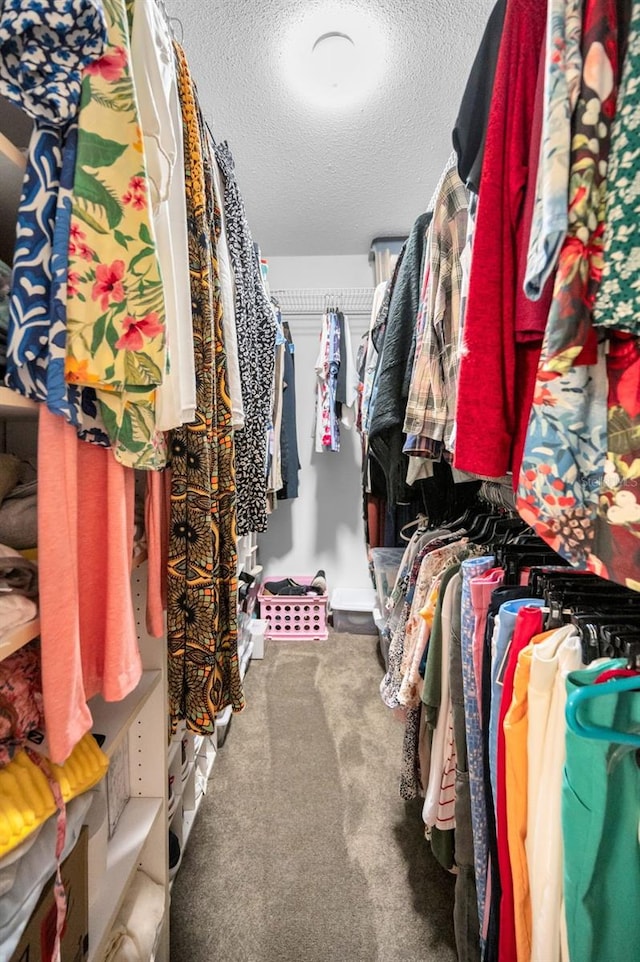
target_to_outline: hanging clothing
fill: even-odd
[[[529,240],[523,236],[523,205],[528,179],[531,134],[543,40],[546,27],[546,5],[536,0],[510,0],[507,7],[490,112],[475,232],[469,294],[464,321],[464,346],[457,392],[457,426],[454,464],[458,469],[497,479],[516,467],[526,431],[532,386],[538,361],[536,349],[515,347],[516,299],[521,254]]]
[[[602,571],[602,563],[594,554],[597,519],[607,451],[607,362],[592,325],[591,315],[600,280],[602,257],[607,161],[612,117],[615,111],[618,64],[618,20],[615,0],[585,0],[582,42],[583,66],[580,95],[574,122],[577,132],[573,142],[569,232],[561,251],[552,307],[545,335],[518,488],[518,510],[542,537],[574,564]],[[611,548],[604,548],[605,557],[611,557]]]
[[[245,421],[243,429],[235,432],[237,503],[237,535],[265,531],[267,524],[267,429],[270,419],[275,360],[276,323],[273,310],[266,293],[240,193],[235,177],[234,161],[227,143],[215,145],[215,156],[224,180],[224,206],[227,228],[227,238],[236,288],[235,316],[237,329],[238,351]]]
[[[235,529],[234,449],[230,402],[227,389],[215,240],[221,228],[218,205],[214,193],[212,159],[205,130],[183,50],[176,44],[179,92],[183,111],[187,207],[191,257],[191,284],[198,404],[195,421],[172,432],[170,439],[172,478],[168,580],[169,712],[173,731],[179,719],[185,719],[189,730],[212,733],[216,714],[230,704],[235,712],[245,707],[237,655],[237,559]]]
[[[640,339],[631,335],[612,332],[606,361],[609,387],[607,405],[607,455],[604,464],[604,483],[601,488],[592,551],[588,566],[594,571],[637,590],[640,583],[640,497],[637,492],[640,475]]]
[[[640,155],[640,93],[636,79],[640,71],[640,4],[634,0],[627,51],[624,63],[619,93],[617,114],[614,121],[608,171],[607,200],[602,281],[597,296],[594,313],[594,323],[603,328],[611,328],[640,335],[640,300],[636,286],[637,277],[640,270],[640,233],[638,187],[633,175],[637,169]]]
[[[166,312],[167,362],[156,398],[156,426],[159,431],[166,431],[193,420],[195,412],[195,375],[189,275],[188,244],[184,187],[184,156],[181,117],[171,36],[158,5],[140,0],[134,0],[131,40],[132,69],[143,137],[150,193],[148,210],[152,220],[163,284]]]
[[[38,551],[42,678],[46,728],[50,760],[62,764],[81,737],[91,730],[92,720],[87,701],[100,692],[108,702],[120,700],[136,688],[142,673],[130,582],[134,527],[133,511],[134,491],[134,472],[118,463],[108,450],[80,442],[71,426],[41,405],[39,413],[38,448]]]
[[[458,572],[450,583],[452,611],[450,650],[450,682],[456,761],[454,817],[455,821],[455,858],[458,871],[455,885],[454,924],[456,945],[459,962],[480,962],[480,949],[478,907],[475,879],[474,850],[464,708],[463,676],[461,642],[461,576]]]
[[[461,256],[467,241],[469,195],[454,167],[446,173],[436,200],[429,235],[429,245],[427,253],[429,277],[427,286],[423,336],[415,358],[403,429],[406,434],[419,436],[417,444],[408,437],[404,450],[408,453],[418,451],[421,456],[437,460],[448,452],[450,457],[455,414],[459,356],[458,351],[462,273]]]
[[[638,799],[640,795],[640,769],[636,760],[636,752],[610,742],[582,737],[568,728],[566,734],[566,757],[562,789],[562,822],[564,842],[564,889],[569,958],[589,962],[605,959],[640,958],[640,935],[636,921],[636,909],[640,899],[640,860],[638,856]],[[586,702],[583,707],[585,723],[627,731],[638,731],[640,724],[640,699],[635,695],[616,694]],[[566,680],[567,694],[593,683],[606,668],[620,667],[621,662],[609,662],[599,667],[571,673]]]
[[[482,735],[480,717],[480,696],[476,681],[473,659],[473,640],[476,635],[480,616],[480,608],[474,613],[474,607],[471,601],[471,581],[490,571],[495,563],[492,555],[463,561],[461,570],[462,584],[461,606],[462,610],[462,631],[461,640],[466,737],[468,758],[471,811],[473,828],[475,875],[478,915],[481,925],[484,917],[487,886],[487,869],[488,851],[486,815],[484,803],[482,750]],[[484,944],[485,939],[482,931],[479,935],[480,946]]]
[[[570,180],[572,120],[579,94],[582,71],[582,56],[581,45],[583,0],[548,0],[543,123],[535,195],[535,207],[531,229],[524,286],[527,296],[533,300],[538,299],[554,269],[567,232],[569,217],[567,200]]]
[[[110,443],[99,418],[94,393],[64,384],[67,281],[73,286],[74,274],[68,280],[68,256],[71,202],[77,143],[76,117],[80,101],[82,68],[102,56],[108,39],[102,6],[93,0],[75,0],[63,10],[57,5],[25,0],[13,0],[3,5],[0,20],[0,93],[34,119],[17,222],[7,343],[6,383],[14,390],[33,399],[46,402],[50,408],[72,422],[84,438],[104,446]]]
[[[594,363],[597,340],[592,328],[592,312],[602,273],[607,167],[612,121],[615,112],[619,71],[618,56],[618,28],[616,0],[584,0],[584,15],[582,41],[583,68],[574,122],[571,158],[568,233],[560,251],[554,297],[543,344],[541,363],[543,372],[566,373],[574,363]]]
[[[340,332],[337,312],[330,311],[323,314],[319,351],[315,367],[317,383],[316,399],[315,452],[320,453],[326,450],[336,452],[340,450],[340,425],[337,410],[336,398],[338,374],[340,363]]]
[[[379,357],[375,378],[376,386],[371,402],[369,416],[369,449],[387,476],[387,498],[390,503],[396,503],[406,471],[401,471],[402,429],[406,400],[404,391],[407,365],[411,343],[417,320],[426,247],[426,240],[432,214],[421,214],[414,224],[391,284],[388,311],[385,322],[384,343],[378,347]]]
[[[362,381],[363,385],[362,394],[362,432],[368,436],[370,425],[370,403],[373,385],[379,357],[372,334],[389,287],[389,281],[382,281],[376,288],[374,294],[367,346],[364,374]]]
[[[283,322],[283,330],[286,341],[284,357],[282,415],[282,424],[280,438],[283,486],[278,493],[278,499],[293,499],[298,497],[299,472],[301,468],[298,449],[296,415],[295,354],[295,347],[288,322]]]
[[[508,816],[507,809],[506,738],[504,723],[513,696],[515,671],[519,654],[542,629],[542,614],[539,607],[532,605],[519,607],[512,640],[505,657],[502,690],[499,694],[496,763],[496,780],[497,790],[495,799],[497,844],[501,894],[500,899],[500,921],[498,947],[499,958],[517,959],[516,913],[521,908],[515,905],[509,846]],[[492,713],[494,709],[494,701],[492,696]]]
[[[221,295],[223,310],[223,326],[227,363],[227,378],[232,407],[232,421],[234,430],[241,430],[244,426],[244,411],[238,349],[238,337],[235,310],[235,282],[227,238],[227,226],[224,205],[221,199],[220,204],[221,230],[218,240],[218,262],[219,266]],[[214,162],[213,171],[216,196],[224,199],[224,184],[222,174],[214,152]]]
[[[65,377],[72,384],[94,387],[115,457],[127,466],[147,469],[164,467],[166,460],[165,438],[156,430],[155,391],[162,383],[166,366],[165,298],[149,209],[149,186],[131,65],[129,29],[124,0],[103,0],[108,32],[108,48],[104,56],[86,69],[80,114],[73,194],[68,274],[73,277],[73,285],[67,287],[67,331]]]
[[[530,779],[530,791],[528,811],[527,852],[530,880],[532,920],[532,962],[559,962],[567,956],[562,952],[563,907],[561,797],[565,751],[565,733],[566,679],[568,674],[583,667],[580,639],[574,625],[561,627],[543,642],[534,647],[529,686],[529,710],[528,751]],[[537,771],[531,779],[531,770],[537,766]]]
[[[532,931],[531,904],[526,846],[528,809],[528,761],[527,750],[529,725],[528,696],[530,673],[534,647],[554,632],[536,634],[519,653],[513,652],[517,660],[512,684],[513,694],[503,721],[504,743],[505,788],[507,799],[506,821],[513,896],[516,962],[531,962]]]
[[[495,75],[506,10],[506,0],[497,0],[488,21],[475,59],[471,69],[452,135],[453,145],[456,152],[458,173],[464,185],[475,193],[479,192],[484,154],[486,135]]]

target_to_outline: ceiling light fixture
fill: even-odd
[[[285,41],[284,58],[285,71],[290,87],[303,99],[321,108],[329,108],[334,112],[354,107],[375,89],[383,74],[386,65],[384,33],[377,22],[360,7],[337,2],[319,4],[293,25]]]
[[[346,34],[336,31],[332,31],[323,34],[313,43],[312,52],[313,60],[317,73],[318,83],[335,89],[343,87],[351,81],[355,68],[357,57],[355,44],[352,38]]]

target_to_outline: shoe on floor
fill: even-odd
[[[291,579],[284,579],[277,582],[265,582],[263,586],[263,590],[265,594],[281,596],[296,596],[305,595],[308,590],[307,586],[300,585]]]
[[[179,870],[182,858],[181,846],[177,836],[174,832],[169,831],[168,836],[169,860],[169,879],[173,879]]]

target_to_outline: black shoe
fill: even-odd
[[[282,581],[274,582],[265,582],[263,586],[263,594],[282,596],[296,596],[305,595],[308,590],[307,586],[299,585],[291,579],[283,579]]]
[[[169,860],[169,879],[173,879],[177,873],[181,864],[182,856],[181,847],[178,838],[174,832],[169,831],[168,836]]]
[[[327,588],[327,584],[325,572],[323,569],[319,569],[310,584],[309,589],[320,595],[326,594]]]

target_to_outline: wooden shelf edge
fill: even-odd
[[[5,419],[18,418],[36,418],[38,413],[38,403],[6,387],[0,385],[0,417]]]
[[[0,151],[17,167],[24,171],[26,168],[26,157],[19,149],[5,134],[0,131]]]
[[[31,621],[24,624],[6,633],[0,640],[0,661],[17,651],[36,638],[40,633],[40,619],[36,618]]]

